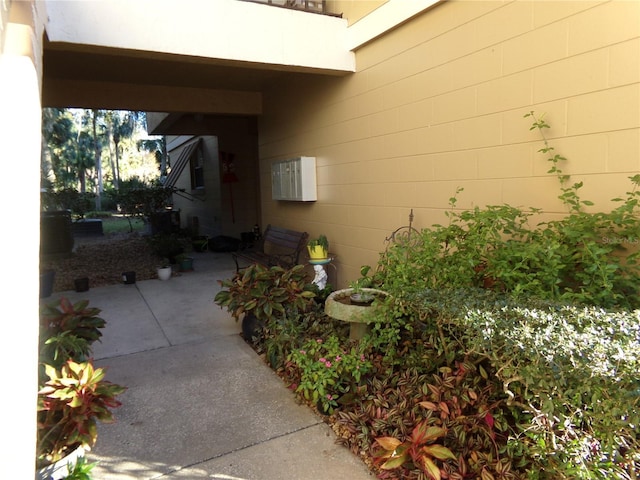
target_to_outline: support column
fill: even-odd
[[[40,185],[41,115],[40,91],[42,38],[37,18],[38,10],[36,3],[31,1],[19,1],[0,4],[1,31],[0,54],[0,196],[2,231],[0,238],[3,253],[0,292],[5,313],[0,324],[0,361],[7,387],[4,395],[0,396],[0,424],[7,434],[0,436],[0,457],[3,478],[33,478],[35,469],[37,377],[39,314],[39,192]]]

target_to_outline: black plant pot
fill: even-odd
[[[135,271],[128,271],[122,273],[122,279],[124,284],[135,284],[136,282],[136,275]]]
[[[84,278],[79,278],[74,280],[74,284],[76,292],[85,292],[89,290],[89,278],[87,277],[82,277]]]
[[[263,326],[262,322],[256,318],[253,314],[246,314],[242,320],[242,331],[244,340],[252,343],[260,338],[262,334],[262,330]]]

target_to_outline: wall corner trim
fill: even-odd
[[[347,48],[352,51],[357,49],[374,39],[400,25],[415,16],[447,0],[388,0],[388,1],[352,25],[347,30]]]

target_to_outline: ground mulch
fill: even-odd
[[[151,251],[144,236],[135,233],[107,235],[91,237],[76,237],[74,241],[74,249],[70,255],[62,256],[43,256],[40,260],[40,270],[53,269],[55,273],[54,292],[66,291],[75,289],[74,279],[88,277],[91,288],[123,283],[122,272],[134,271],[136,275],[136,281],[157,278],[156,268],[160,260]]]

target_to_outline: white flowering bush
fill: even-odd
[[[430,317],[438,322],[449,338],[456,339],[459,348],[488,359],[495,375],[502,383],[507,404],[512,407],[522,432],[514,441],[525,447],[535,466],[530,478],[609,478],[634,479],[634,472],[640,471],[640,439],[637,434],[640,422],[640,311],[609,311],[598,307],[554,304],[531,300],[517,302],[484,290],[461,290],[457,291],[428,291],[414,298],[414,302],[430,312]]]

